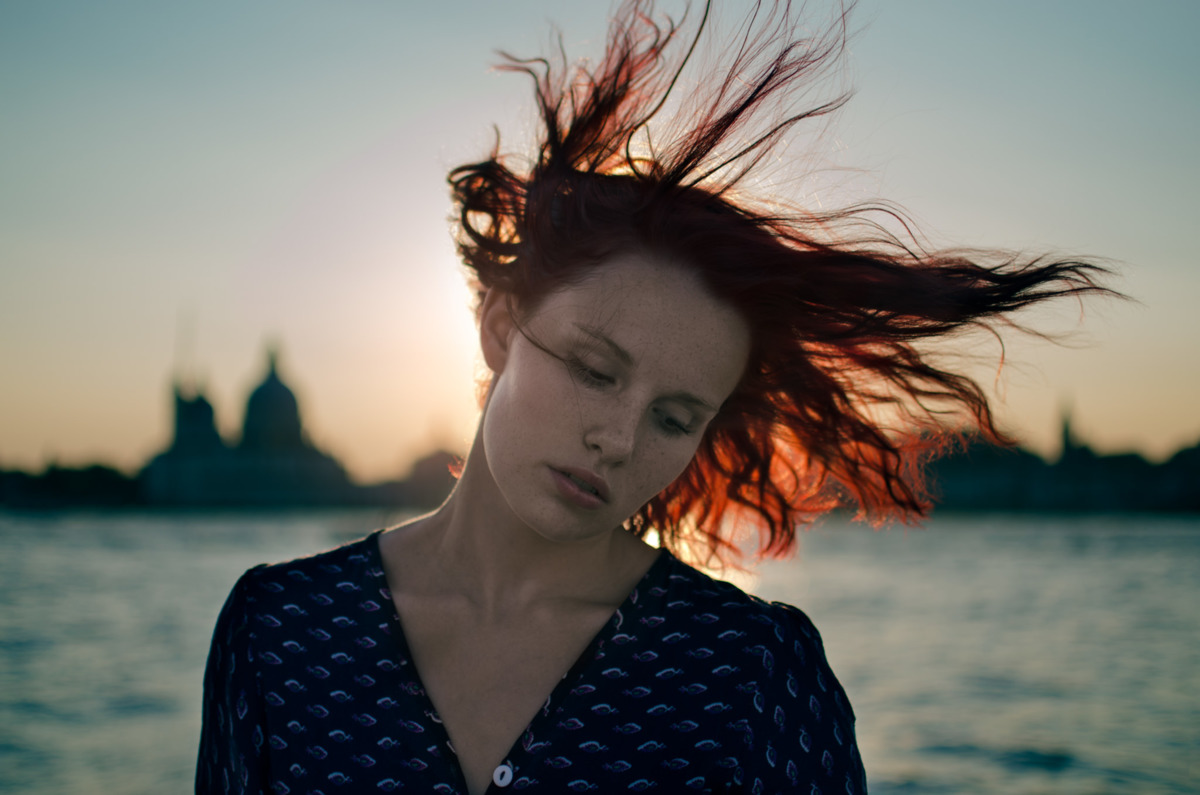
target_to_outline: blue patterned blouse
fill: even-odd
[[[565,676],[494,774],[488,795],[519,789],[544,792],[866,793],[865,777],[855,742],[851,706],[826,661],[817,631],[801,610],[782,604],[765,602],[699,572],[664,552]],[[197,793],[467,793],[453,749],[415,670],[387,585],[375,535],[316,556],[249,570],[236,584],[217,621],[204,683],[203,725],[196,781]]]

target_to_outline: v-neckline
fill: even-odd
[[[555,728],[553,724],[543,728],[539,724],[551,720],[554,706],[562,704],[597,657],[602,645],[621,629],[627,613],[636,607],[644,607],[640,593],[658,576],[660,568],[666,567],[673,556],[665,549],[660,549],[654,561],[556,684],[528,724],[518,735],[504,756],[501,764],[511,764],[515,776],[520,768],[511,761],[522,752],[529,753],[538,731],[545,733]],[[392,584],[388,580],[379,541],[384,529],[379,529],[369,537],[368,549],[383,577],[388,594],[387,604],[390,611],[388,622],[393,631],[389,633],[394,643],[402,665],[410,668],[412,678],[424,703],[422,711],[437,728],[432,729],[439,737],[438,744],[449,751],[448,762],[455,776],[455,784],[464,795],[468,793],[465,776],[449,735],[429,694],[408,643],[402,622],[392,597]],[[493,781],[485,791],[485,795],[495,793],[498,789]]]

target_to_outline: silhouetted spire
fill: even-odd
[[[1068,457],[1072,451],[1078,449],[1078,445],[1075,438],[1072,426],[1071,407],[1069,403],[1063,405],[1061,412],[1061,417],[1060,440],[1061,447],[1060,454],[1060,460]]]

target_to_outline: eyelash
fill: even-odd
[[[664,412],[657,412],[659,419],[659,425],[665,435],[672,436],[678,436],[691,435],[693,430],[674,419]]]
[[[567,358],[566,363],[569,371],[574,378],[586,386],[594,388],[602,388],[610,386],[615,383],[615,378],[588,366],[578,358],[573,356]],[[693,429],[678,421],[665,412],[656,409],[655,413],[660,430],[667,436],[681,436],[693,434]]]
[[[572,376],[588,386],[597,387],[609,386],[616,382],[614,378],[589,367],[576,357],[569,357],[566,363]]]

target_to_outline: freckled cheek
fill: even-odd
[[[645,496],[645,500],[649,500],[666,488],[685,471],[690,464],[694,455],[695,449],[691,444],[681,447],[668,446],[647,456],[640,478],[648,492]]]
[[[542,432],[557,433],[577,430],[580,423],[581,406],[578,393],[572,380],[560,365],[557,369],[552,365],[541,367],[530,367],[514,374],[517,378],[511,385],[511,411],[520,417],[520,423],[526,433],[538,434]]]

